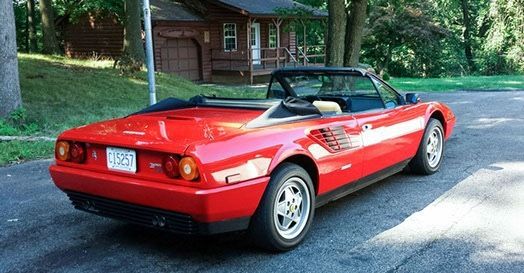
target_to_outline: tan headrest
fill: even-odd
[[[331,114],[335,113],[338,114],[342,113],[342,111],[339,104],[335,102],[329,101],[313,101],[312,105],[313,104],[322,114]]]

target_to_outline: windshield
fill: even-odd
[[[370,78],[359,75],[345,74],[306,74],[298,75],[286,75],[281,78],[282,84],[277,82],[272,83],[270,93],[276,94],[279,90],[283,89],[281,85],[287,85],[289,89],[293,90],[298,97],[317,96],[377,96],[377,92]]]

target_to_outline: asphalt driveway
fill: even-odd
[[[316,218],[307,239],[299,248],[285,254],[270,254],[253,247],[241,233],[204,238],[191,238],[164,233],[84,213],[73,209],[65,195],[55,188],[50,180],[47,170],[50,161],[40,161],[0,169],[0,272],[196,272],[474,272],[524,272],[524,92],[458,92],[449,94],[423,94],[423,98],[444,101],[452,107],[458,116],[457,129],[447,145],[446,157],[440,172],[432,176],[396,175],[317,210]]]

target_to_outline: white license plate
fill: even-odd
[[[113,170],[129,172],[136,173],[136,154],[135,150],[110,147],[107,147],[106,150],[107,165],[108,169]]]

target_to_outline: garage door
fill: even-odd
[[[187,79],[195,81],[201,80],[201,74],[199,52],[199,48],[195,42],[191,39],[180,39],[169,39],[165,45],[161,48],[162,62],[162,72],[175,73]]]

